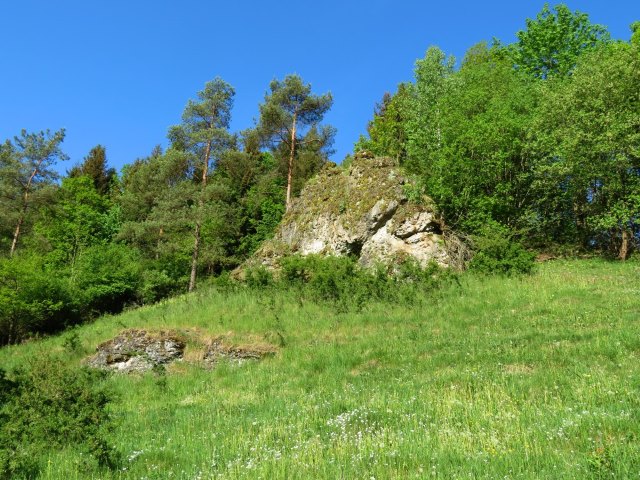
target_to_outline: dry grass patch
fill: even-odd
[[[375,359],[371,359],[354,368],[350,370],[350,375],[355,377],[361,375],[365,374],[370,373],[379,369],[383,367],[380,361]]]
[[[535,370],[532,366],[525,364],[513,363],[515,364],[507,364],[502,366],[502,370],[506,373],[512,375],[528,375],[533,374]]]
[[[222,361],[232,361],[236,363],[242,363],[248,360],[259,360],[265,357],[273,356],[277,353],[278,349],[275,345],[268,343],[257,337],[253,336],[249,336],[244,342],[240,343],[233,340],[233,333],[229,332],[228,334],[210,338],[205,341],[202,359],[204,363],[212,366]]]

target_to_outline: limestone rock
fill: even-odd
[[[415,191],[415,187],[390,158],[375,158],[365,155],[356,157],[350,167],[345,169],[332,165],[326,166],[315,178],[310,181],[285,215],[272,241],[265,243],[249,264],[261,264],[270,268],[275,267],[279,257],[293,253],[297,254],[356,255],[360,264],[366,267],[381,263],[389,263],[401,258],[412,257],[423,266],[433,261],[443,266],[450,266],[450,260],[446,250],[440,222],[430,200],[423,197],[420,202],[411,202],[407,196],[407,191]]]
[[[113,339],[103,343],[97,347],[97,353],[87,359],[86,363],[92,367],[123,373],[144,372],[159,366],[164,365],[182,358],[185,346],[182,340],[170,332],[148,332],[144,330],[129,329],[122,332]]]

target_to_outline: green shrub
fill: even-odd
[[[11,258],[0,258],[0,345],[20,342],[33,335],[54,333],[82,322],[104,312],[117,313],[127,305],[141,300],[148,302],[155,301],[171,293],[175,288],[176,283],[163,272],[143,270],[138,252],[129,247],[119,244],[90,246],[80,254],[74,264],[63,268],[48,263],[48,257],[36,255],[15,256]]]
[[[62,345],[64,351],[70,354],[74,354],[80,352],[82,349],[82,342],[80,336],[75,328],[73,329],[64,335]]]
[[[293,256],[285,258],[282,262],[282,280],[292,286],[306,286],[309,293],[319,300],[339,300],[347,294],[352,293],[360,276],[354,260],[348,257],[321,257],[316,255],[305,256]]]
[[[211,285],[217,290],[221,292],[228,292],[235,291],[239,286],[238,282],[233,278],[232,272],[226,271],[215,277],[210,277],[206,279],[207,284]]]
[[[31,362],[28,368],[15,371],[10,378],[0,369],[0,478],[35,478],[49,455],[63,449],[74,449],[88,455],[94,464],[88,463],[86,468],[113,467],[117,464],[118,456],[108,440],[114,425],[107,408],[112,399],[111,393],[106,389],[103,381],[104,373],[84,368],[76,369],[65,366],[61,361],[46,356]]]
[[[99,245],[89,248],[80,255],[75,266],[74,281],[87,317],[103,312],[118,313],[128,304],[136,301],[139,289],[142,284],[141,264],[138,252],[130,247],[120,244],[113,243],[106,245]]]
[[[499,227],[489,227],[484,230],[482,234],[474,237],[475,250],[475,254],[469,265],[469,269],[487,275],[493,275],[497,274],[506,275],[531,273],[535,264],[535,255],[525,249],[521,243],[513,239],[509,232]]]
[[[52,333],[79,321],[78,306],[65,278],[58,275],[53,275],[47,270],[41,257],[30,256],[28,257],[14,257],[10,259],[0,259],[0,345],[18,342],[35,333]]]
[[[274,280],[272,272],[263,266],[256,266],[258,267],[247,268],[245,272],[245,281],[248,286],[253,288],[260,287],[266,287],[272,285]]]
[[[313,301],[334,303],[340,310],[361,309],[370,301],[384,301],[394,303],[413,303],[421,301],[443,283],[453,278],[454,274],[439,267],[435,264],[422,268],[411,258],[390,267],[381,265],[374,269],[364,269],[357,264],[356,260],[350,257],[324,257],[316,255],[286,257],[281,261],[282,269],[279,286],[286,288],[295,288],[302,297]]]
[[[179,288],[179,284],[173,279],[163,270],[161,271],[153,269],[145,269],[141,275],[141,284],[137,293],[137,297],[142,304],[150,304],[167,297],[176,292]]]

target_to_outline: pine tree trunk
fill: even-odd
[[[200,246],[200,222],[196,221],[195,230],[194,234],[195,236],[194,248],[192,258],[192,262],[190,278],[189,284],[188,291],[191,292],[195,289],[196,281],[197,270],[199,250]]]
[[[31,187],[33,180],[37,174],[42,161],[41,159],[37,164],[30,176],[24,191],[23,198],[23,206],[21,214],[18,220],[17,225],[15,230],[11,247],[10,252],[10,257],[12,257],[17,247],[18,240],[21,232],[21,228],[23,224],[26,214],[28,207],[29,195]]]
[[[620,248],[619,253],[619,259],[623,261],[624,261],[628,258],[629,252],[629,233],[627,228],[623,228],[622,233],[622,239]]]
[[[291,203],[292,176],[293,170],[293,166],[295,151],[296,125],[297,120],[297,116],[294,112],[291,136],[290,154],[289,159],[288,170],[287,183],[286,206],[286,211],[289,211]]]
[[[159,232],[156,249],[155,256],[155,260],[159,260],[159,253],[164,233],[164,228],[162,227],[160,227]]]
[[[19,217],[16,228],[14,232],[13,238],[10,251],[10,257],[12,257],[13,256],[17,246],[18,240],[20,235],[21,227],[23,223],[24,219],[24,211],[23,209],[23,214]]]
[[[7,340],[7,344],[10,345],[13,343],[14,320],[12,316],[9,321],[8,336]]]
[[[206,146],[204,156],[203,165],[202,184],[203,188],[206,187],[208,175],[208,169],[210,156],[211,152],[211,148],[212,146],[211,141],[208,141]]]
[[[192,292],[195,288],[196,284],[197,270],[201,238],[200,230],[201,230],[200,220],[196,220],[194,235],[194,246],[192,258],[192,262],[188,292]],[[206,187],[208,175],[208,164],[212,145],[210,140],[206,145],[203,163],[202,184],[202,194]],[[199,208],[202,210],[204,203],[201,195],[199,202]]]

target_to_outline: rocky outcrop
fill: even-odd
[[[277,353],[279,347],[252,338],[250,342],[238,343],[233,341],[232,332],[213,338],[203,336],[196,330],[182,330],[178,333],[174,331],[151,331],[135,329],[129,329],[121,332],[114,338],[99,345],[96,349],[96,353],[84,360],[85,364],[93,368],[128,374],[145,372],[166,366],[171,363],[182,360],[186,362],[211,368],[222,362],[228,362],[238,365],[272,356]],[[185,338],[189,338],[190,350],[185,357]]]
[[[87,359],[86,363],[91,367],[123,373],[144,372],[180,359],[183,355],[185,344],[178,336],[170,332],[148,332],[144,330],[129,329],[122,332],[114,338],[99,345],[96,354]]]
[[[282,221],[273,240],[265,244],[257,253],[252,262],[271,267],[277,266],[278,257],[293,253],[301,254],[354,255],[359,259],[359,263],[366,267],[381,263],[389,263],[410,256],[423,266],[433,261],[445,267],[450,263],[442,232],[442,227],[431,201],[420,194],[419,190],[389,158],[356,158],[350,167],[344,169],[331,163],[309,182]]]
[[[257,343],[246,345],[229,345],[221,338],[217,338],[212,341],[206,349],[203,358],[205,364],[212,366],[222,361],[230,361],[237,364],[241,364],[247,361],[255,360],[259,360],[265,357],[272,356],[276,354],[276,348],[269,344],[261,343]]]

